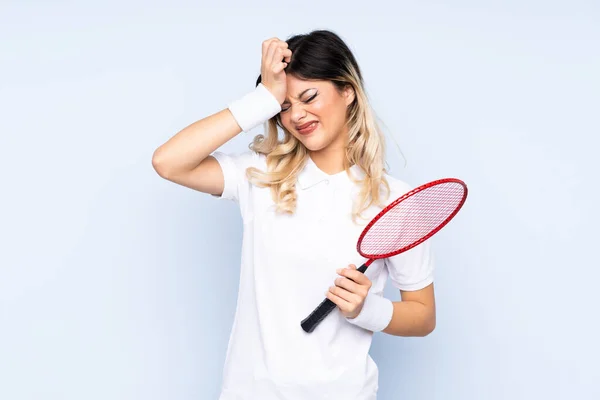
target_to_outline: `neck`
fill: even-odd
[[[316,164],[319,169],[328,174],[331,175],[338,173],[344,170],[344,166],[345,152],[343,149],[326,149],[318,151],[310,152],[309,155],[314,163]]]

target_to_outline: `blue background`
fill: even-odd
[[[436,284],[438,319],[436,331],[424,338],[400,338],[377,333],[371,351],[380,368],[380,399],[468,399],[600,399],[598,299],[598,163],[600,92],[600,5],[593,1],[471,1],[265,2],[129,1],[122,2],[4,1],[0,7],[0,170],[0,400],[41,399],[216,399],[236,300],[242,226],[236,206],[161,179],[151,167],[152,151],[182,128],[216,111],[251,90],[260,68],[261,41],[322,28],[334,30],[347,41],[359,61],[373,107],[385,125],[391,174],[414,185],[449,176],[465,179],[471,192],[464,209],[433,241],[437,262]],[[243,151],[259,128],[224,145],[224,151]],[[400,294],[388,284],[385,295],[396,301]]]

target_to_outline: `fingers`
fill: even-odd
[[[364,299],[357,295],[353,293],[347,291],[341,288],[334,286],[329,289],[324,295],[335,304],[346,317],[355,317],[360,311],[364,302]]]
[[[335,286],[331,286],[328,291],[333,294],[339,297],[348,302],[359,302],[361,301],[361,297],[360,293],[351,291],[343,287],[341,287],[336,284]]]
[[[274,41],[270,43],[267,53],[267,59],[268,65],[274,66],[276,54],[281,51],[281,49],[279,43],[280,42]]]
[[[370,288],[370,280],[368,284],[360,284],[346,277],[337,277],[334,282],[334,286],[331,286],[329,290],[333,293],[344,299],[348,301],[362,301],[366,296]]]
[[[276,41],[271,41],[267,44],[266,49],[263,45],[263,62],[264,66],[268,69],[271,69],[272,65],[273,54],[277,48]]]
[[[287,49],[287,43],[285,42],[279,42],[270,45],[274,48],[272,55],[272,58],[270,59],[271,65],[276,66],[280,63],[282,63],[284,59],[284,51],[288,50],[289,52],[289,49]]]
[[[348,268],[341,268],[336,271],[339,274],[352,280],[357,284],[367,286],[369,290],[372,284],[366,275],[356,269],[356,267],[354,264],[350,264]]]
[[[278,73],[282,70],[288,65],[284,61],[283,50],[281,47],[277,47],[274,52],[273,54],[273,58],[271,59],[271,63],[273,72]]]
[[[336,293],[332,292],[331,287],[325,294],[325,296],[340,308],[341,311],[345,313],[351,308],[352,303],[343,298]]]
[[[335,286],[330,287],[326,293],[326,297],[336,304],[344,315],[350,317],[355,317],[360,311],[371,286],[371,281],[362,273],[357,270],[355,265],[351,264],[349,267],[336,270],[340,276],[335,281]]]
[[[360,285],[353,281],[345,277],[337,277],[334,282],[335,286],[353,293],[362,293],[363,291],[367,292],[367,289],[363,289]]]
[[[282,55],[283,53],[284,60],[287,64],[288,63],[291,61],[292,52],[291,50],[286,48],[285,50],[284,48]]]
[[[272,38],[263,42],[262,50],[263,56],[262,62],[268,67],[277,67],[285,60],[289,61],[291,54],[291,50],[288,49],[288,43],[277,38]]]

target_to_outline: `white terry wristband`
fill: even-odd
[[[281,111],[281,106],[273,94],[260,82],[255,90],[236,100],[230,103],[228,107],[240,127],[246,132],[265,122],[277,114]]]
[[[384,329],[388,326],[392,318],[393,312],[393,302],[386,298],[375,294],[368,293],[360,313],[354,318],[346,318],[347,321],[353,324],[374,332],[382,331]]]

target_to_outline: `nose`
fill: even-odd
[[[303,106],[301,102],[297,102],[290,105],[290,110],[291,119],[294,124],[298,124],[301,120],[305,118],[306,114],[306,111]]]

